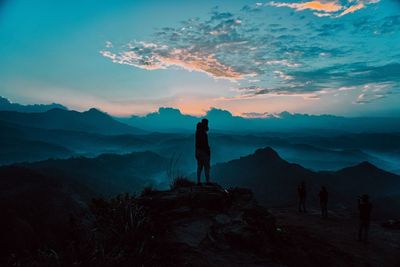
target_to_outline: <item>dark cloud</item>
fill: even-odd
[[[322,68],[310,71],[296,71],[288,72],[288,75],[292,76],[296,81],[304,83],[309,82],[315,83],[320,85],[325,84],[329,85],[333,83],[342,86],[354,86],[372,83],[395,82],[395,83],[400,82],[400,63],[395,63],[379,66],[369,66],[364,63],[350,63],[352,64],[337,65],[325,68]]]

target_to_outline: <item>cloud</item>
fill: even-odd
[[[362,86],[362,90],[360,94],[358,95],[356,100],[352,103],[357,104],[366,104],[386,97],[387,95],[392,94],[393,84],[391,83],[372,83]]]
[[[390,83],[396,85],[400,84],[400,65],[392,54],[397,50],[392,49],[384,53],[376,52],[377,42],[371,42],[370,52],[366,52],[365,43],[376,36],[370,32],[379,29],[383,33],[385,28],[390,32],[396,31],[400,24],[400,16],[382,16],[378,18],[364,17],[351,17],[345,22],[337,20],[333,23],[322,23],[312,15],[306,18],[293,17],[293,23],[279,20],[279,13],[270,19],[275,23],[264,23],[260,13],[256,15],[247,8],[243,8],[238,14],[213,10],[206,19],[193,18],[183,21],[175,27],[164,27],[156,31],[153,37],[146,41],[132,41],[118,47],[107,41],[105,49],[99,53],[113,62],[147,70],[158,70],[174,68],[180,68],[188,71],[204,73],[215,79],[225,79],[234,81],[237,95],[223,96],[225,100],[237,100],[263,96],[298,96],[307,99],[317,99],[323,96],[348,93],[362,90],[361,87],[370,84],[381,84]],[[345,15],[356,11],[360,0],[354,0],[350,2],[314,1],[308,2],[313,4],[298,6],[305,3],[290,3],[292,7],[300,10],[309,9],[321,14],[329,14],[333,16]],[[370,91],[360,93],[359,104],[373,98]],[[364,6],[378,2],[362,0]],[[267,5],[261,3],[255,6],[259,9]],[[371,33],[368,37],[365,33]]]
[[[241,116],[245,118],[253,118],[251,119],[258,118],[278,118],[279,116],[280,115],[270,113],[268,112],[244,112],[246,113],[241,113]]]
[[[400,82],[400,64],[390,64],[379,66],[368,66],[364,64],[354,63],[355,64],[340,65],[309,71],[294,71],[287,74],[278,73],[278,75],[288,75],[290,79],[281,78],[287,81],[283,86],[269,87],[253,85],[246,86],[239,88],[240,98],[247,98],[256,97],[261,95],[280,96],[300,96],[306,99],[317,99],[324,95],[345,93],[349,91],[359,91],[357,98],[353,103],[364,104],[386,97],[387,95],[394,94],[394,89]]]
[[[339,85],[340,87],[347,86],[357,86],[372,83],[386,83],[390,82],[395,83],[400,83],[400,63],[391,63],[379,66],[369,65],[362,63],[349,63],[347,64],[337,64],[329,67],[317,69],[309,71],[292,71],[287,74],[294,78],[292,80],[303,83],[308,81],[312,84],[316,84],[321,87],[330,87],[327,85],[332,84]]]
[[[274,2],[274,1],[264,4],[268,6],[279,7],[286,7],[291,8],[297,11],[309,10],[314,11],[313,14],[318,17],[329,17],[336,18],[341,17],[348,14],[353,13],[364,8],[368,5],[377,3],[381,0],[348,0],[343,4],[336,0],[327,0],[323,1],[315,0],[311,1],[296,3],[278,2]]]
[[[332,15],[333,14],[325,13],[314,12],[313,14],[318,17],[331,17]]]
[[[129,49],[126,51],[122,51],[114,53],[106,50],[100,51],[103,56],[110,59],[115,63],[133,66],[139,68],[149,70],[155,70],[164,69],[175,66],[191,71],[196,71],[205,73],[215,78],[221,78],[237,80],[243,79],[244,75],[236,71],[232,68],[223,64],[212,54],[203,53],[198,51],[193,52],[187,49],[170,49],[166,46],[160,46],[153,43],[135,42],[129,44]]]
[[[268,5],[276,7],[287,7],[297,10],[295,11],[300,11],[308,9],[311,10],[327,12],[328,13],[340,11],[340,10],[344,8],[338,3],[335,1],[327,2],[317,1],[313,1],[298,3],[291,3],[275,2],[271,1]]]
[[[99,52],[105,57],[109,58],[115,63],[128,65],[143,69],[150,70],[166,69],[173,67],[178,67],[187,70],[205,73],[216,79],[240,80],[249,76],[254,76],[257,70],[252,64],[243,64],[243,62],[238,63],[237,58],[241,57],[245,57],[244,54],[256,46],[245,38],[250,32],[254,32],[255,28],[243,26],[243,22],[241,18],[228,12],[223,12],[213,11],[210,18],[204,22],[196,18],[183,21],[181,26],[175,28],[169,27],[165,27],[155,33],[155,40],[151,42],[133,41],[122,47],[110,47],[108,42],[105,49]]]
[[[256,97],[261,96],[282,96],[301,97],[305,99],[318,99],[318,89],[313,92],[307,90],[303,90],[302,86],[288,85],[290,86],[279,87],[273,88],[254,86],[243,87],[239,88],[240,95],[233,98],[241,98],[243,99]]]
[[[289,67],[299,67],[302,65],[298,63],[294,63],[287,61],[289,60],[284,59],[282,60],[272,60],[266,61],[266,64],[273,65],[281,65]]]
[[[337,16],[340,17],[350,13],[354,13],[356,11],[361,9],[365,7],[364,3],[362,2],[360,2],[355,5],[353,5],[347,8],[341,13]]]

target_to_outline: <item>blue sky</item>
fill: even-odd
[[[29,103],[42,103],[57,102],[79,110],[97,107],[113,115],[142,114],[156,110],[161,106],[178,107],[185,113],[202,114],[211,107],[226,109],[237,115],[246,113],[257,116],[284,111],[319,114],[333,114],[349,116],[375,116],[400,115],[400,0],[289,1],[155,1],[95,1],[91,0],[49,1],[12,0],[0,2],[0,94],[16,102]]]

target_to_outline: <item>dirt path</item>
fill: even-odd
[[[270,211],[276,216],[278,226],[284,231],[289,231],[299,233],[311,237],[316,237],[325,241],[331,246],[349,256],[349,266],[376,267],[400,267],[400,231],[388,230],[382,227],[376,222],[372,222],[370,230],[370,236],[368,244],[357,242],[357,231],[358,223],[357,218],[344,212],[336,211],[330,211],[328,219],[321,219],[319,210],[313,209],[309,210],[307,214],[301,214],[292,208],[274,208]]]

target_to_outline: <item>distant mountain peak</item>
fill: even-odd
[[[106,113],[96,108],[90,108],[90,109],[84,112],[84,113],[93,114],[102,114],[107,115]]]
[[[158,113],[161,114],[167,114],[178,115],[182,115],[181,111],[180,110],[180,109],[169,107],[161,107],[158,109]]]
[[[276,151],[270,147],[264,147],[266,148],[258,149],[257,149],[253,155],[257,157],[261,157],[271,159],[277,159],[281,160],[282,159]]]
[[[278,114],[278,116],[282,118],[294,116],[292,115],[294,114],[287,111],[284,111]]]
[[[356,167],[366,169],[380,169],[378,168],[374,165],[367,161],[364,161],[355,166]]]
[[[365,174],[376,172],[386,172],[367,161],[364,161],[354,166],[347,167],[341,170],[340,172],[353,172]]]
[[[232,113],[227,110],[219,109],[220,108],[211,107],[207,112],[205,116],[208,117],[225,117],[229,118],[233,117]]]
[[[11,104],[11,103],[7,98],[0,96],[0,105],[2,105]]]
[[[41,112],[46,112],[52,109],[56,108],[66,110],[68,109],[64,106],[60,104],[55,103],[47,104],[41,104],[23,105],[18,103],[14,103],[8,99],[4,97],[0,96],[0,110],[9,111],[26,112],[30,113]]]

